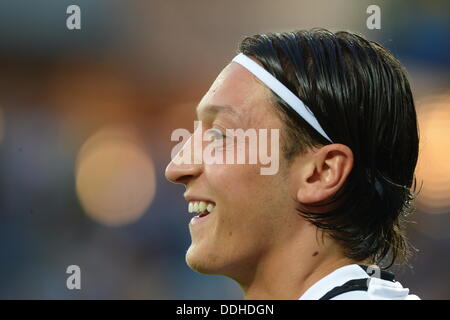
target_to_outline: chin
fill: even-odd
[[[186,253],[185,260],[188,266],[193,270],[200,273],[207,274],[218,274],[220,269],[217,265],[217,256],[213,255],[207,255],[205,250],[199,250],[199,248],[195,246],[191,245]]]

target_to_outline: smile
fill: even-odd
[[[202,201],[189,201],[188,208],[188,212],[191,213],[198,213],[198,217],[203,217],[214,211],[215,206],[216,205],[210,202]]]

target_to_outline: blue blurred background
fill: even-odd
[[[238,43],[244,36],[264,32],[323,27],[333,30],[353,30],[382,43],[402,61],[408,70],[415,96],[420,124],[421,150],[417,176],[423,185],[408,233],[411,242],[418,250],[408,267],[396,268],[397,278],[421,297],[427,299],[450,299],[450,1],[409,1],[325,1],[263,0],[199,1],[38,0],[0,0],[0,298],[59,299],[241,299],[242,295],[237,284],[223,277],[196,274],[185,265],[184,256],[190,243],[187,207],[182,195],[184,188],[167,182],[163,173],[175,143],[170,141],[170,133],[177,128],[193,129],[194,108],[216,76],[235,54]],[[66,268],[74,263],[82,269],[82,290],[68,290],[66,286]],[[381,30],[367,30],[367,7],[373,3],[381,7]],[[68,30],[66,9],[72,3],[81,7],[81,30]]]

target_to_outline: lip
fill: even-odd
[[[189,223],[189,226],[200,225],[204,223],[206,221],[210,219],[211,214],[209,214],[207,215],[202,217],[196,216],[192,217]]]
[[[213,201],[207,198],[198,196],[190,195],[185,193],[184,196],[184,197],[187,202],[194,201],[203,201],[213,203],[215,205],[217,204]]]

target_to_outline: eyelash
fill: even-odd
[[[215,140],[219,138],[222,139],[222,140],[227,138],[227,136],[222,133],[224,131],[218,128],[213,128],[210,130],[217,134],[214,134],[214,138]]]

